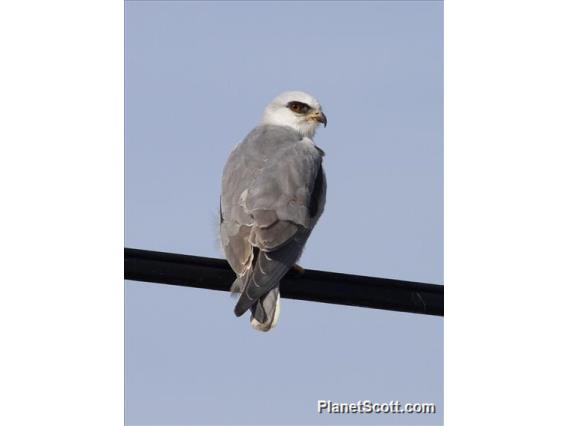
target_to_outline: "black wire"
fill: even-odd
[[[301,273],[291,270],[280,283],[281,297],[301,300],[382,309],[405,312],[444,316],[444,286],[439,285],[328,272],[307,269]],[[235,276],[226,260],[127,248],[125,248],[125,279],[225,291],[229,291]]]

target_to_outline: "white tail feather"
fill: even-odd
[[[277,297],[275,306],[272,316],[269,310],[265,310],[268,315],[268,319],[263,323],[259,322],[253,317],[251,317],[251,326],[255,329],[261,331],[267,332],[273,328],[277,325],[280,313],[280,298],[279,291],[280,290],[276,289],[277,293]]]

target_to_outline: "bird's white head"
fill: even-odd
[[[312,96],[304,92],[298,91],[283,92],[268,104],[264,111],[261,124],[284,126],[288,126],[293,128],[299,132],[302,136],[312,139],[319,124],[327,125],[327,119],[318,101]]]

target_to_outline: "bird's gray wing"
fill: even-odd
[[[322,210],[325,190],[325,179],[321,166],[323,153],[309,140],[303,139],[292,129],[276,126],[259,126],[232,152],[224,172],[221,206],[222,221],[221,228],[221,237],[229,262],[238,275],[235,285],[242,293],[235,309],[236,315],[241,315],[278,284],[281,278],[298,259],[309,235]],[[265,322],[267,309],[260,303],[254,307],[253,314],[258,321]]]
[[[269,315],[274,308],[270,305],[264,303],[263,297],[279,284],[281,279],[300,257],[304,246],[309,235],[309,231],[302,228],[285,244],[276,250],[269,252],[259,249],[249,274],[245,275],[244,289],[234,309],[236,315],[240,316],[252,307],[253,316],[259,323],[264,323],[269,319]]]
[[[243,141],[232,151],[224,168],[220,204],[220,235],[221,243],[227,259],[232,268],[238,276],[242,276],[250,267],[252,263],[252,246],[250,242],[250,236],[253,226],[261,226],[268,218],[257,212],[255,219],[249,212],[244,209],[242,202],[248,191],[253,185],[257,177],[261,173],[268,159],[273,156],[273,152],[285,144],[292,136],[289,131],[275,131],[269,126],[259,126],[251,131]],[[264,141],[272,142],[266,145]]]

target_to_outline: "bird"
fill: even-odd
[[[219,224],[220,242],[226,258],[236,276],[230,291],[239,297],[233,312],[238,317],[250,310],[250,321],[253,328],[260,331],[269,331],[277,325],[280,313],[280,280],[297,262],[311,233],[323,212],[326,199],[327,182],[322,163],[325,153],[313,141],[318,125],[327,126],[327,118],[318,100],[307,93],[300,91],[288,91],[277,96],[265,108],[260,121],[231,152],[223,170],[220,201]]]

